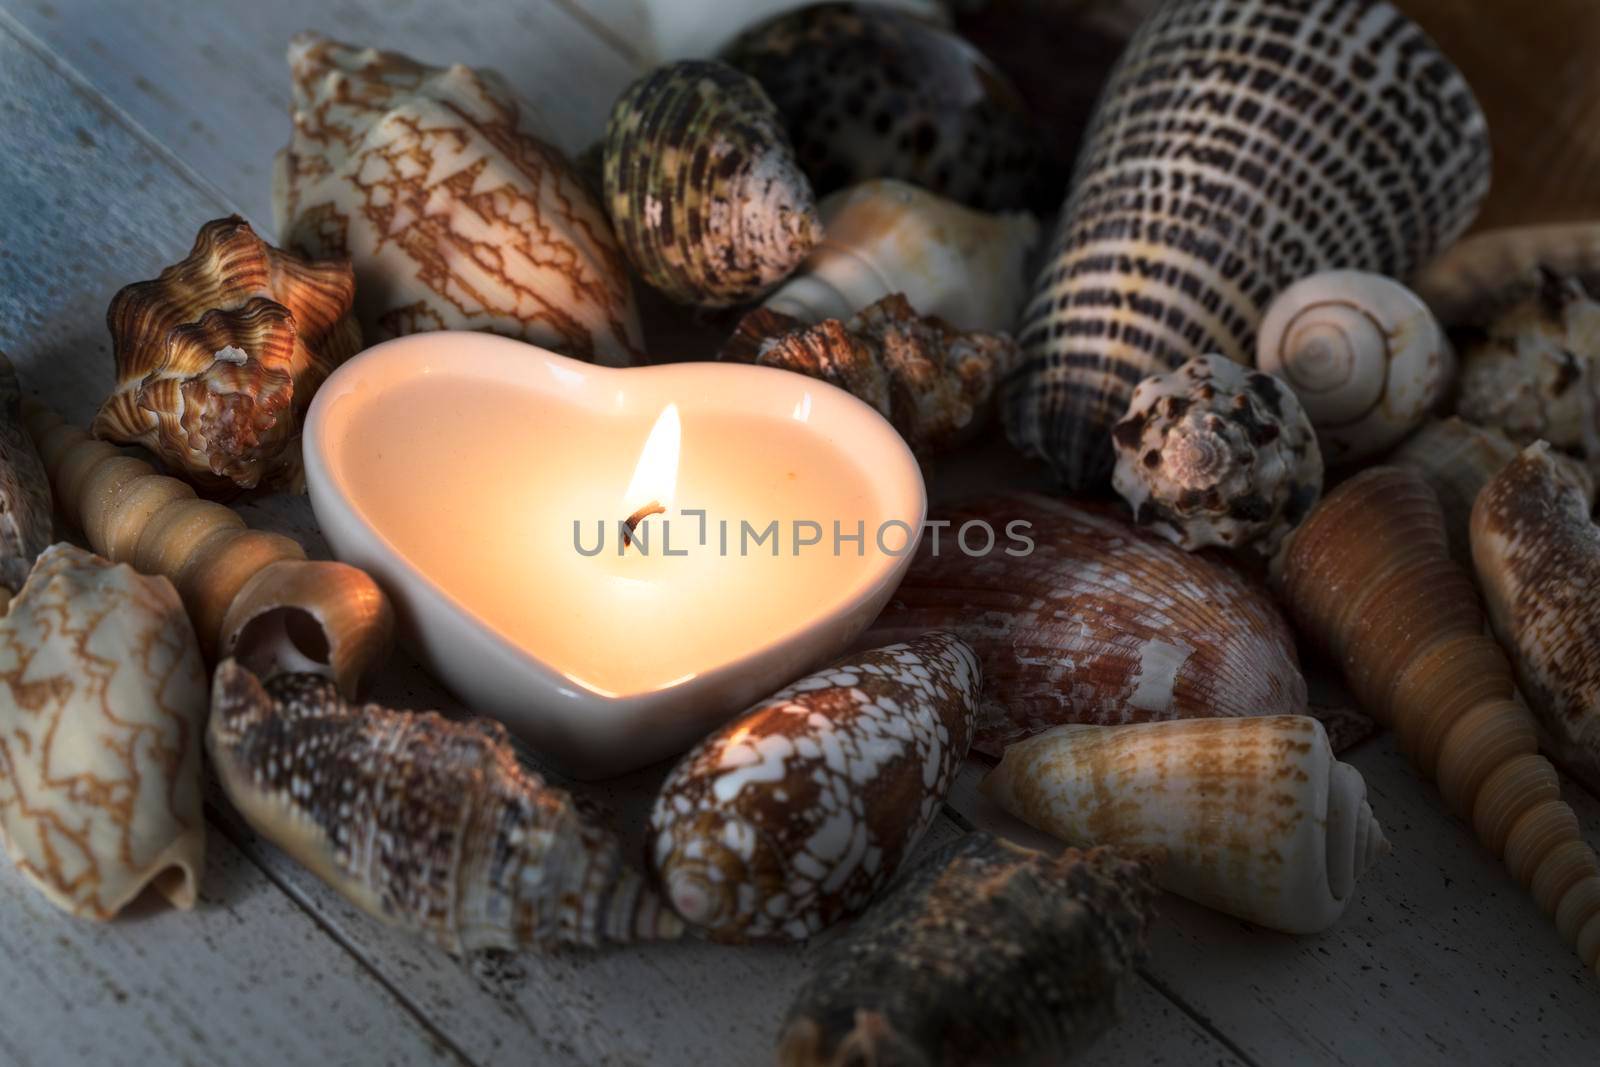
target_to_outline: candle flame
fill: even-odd
[[[630,511],[653,501],[669,507],[675,491],[679,462],[681,431],[679,415],[676,403],[667,405],[658,417],[642,450],[632,478],[623,499],[623,510]]]

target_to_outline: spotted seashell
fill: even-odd
[[[313,34],[300,34],[289,45],[294,116],[291,140],[277,158],[273,194],[276,230],[288,246],[318,256],[343,255],[352,258],[358,283],[356,308],[368,341],[439,329],[485,330],[525,340],[576,358],[622,366],[640,359],[641,333],[625,264],[603,211],[578,173],[556,148],[520,127],[518,103],[497,75],[460,66],[432,68],[401,54],[356,48]]]
[[[289,853],[367,913],[455,953],[677,937],[683,926],[624,862],[616,838],[580,815],[570,796],[519,766],[503,726],[489,720],[451,721],[434,712],[411,712],[347,703],[332,680],[308,674],[280,674],[264,683],[231,659],[215,670],[207,750],[223,790],[253,829]]]
[[[1186,551],[1132,524],[1109,507],[1029,494],[993,496],[933,516],[908,575],[864,639],[886,643],[934,628],[952,631],[978,651],[985,681],[973,747],[997,758],[1009,744],[1063,723],[1113,724],[1177,718],[1306,713],[1307,693],[1290,629],[1265,591],[1219,560]]]
[[[729,306],[755,298],[785,279],[806,256],[822,233],[810,184],[796,163],[776,111],[754,80],[723,64],[706,61],[683,61],[656,69],[628,87],[614,105],[607,127],[603,162],[605,199],[624,250],[646,281],[679,303],[710,307]]]
[[[1280,380],[1213,355],[1189,361],[1171,373],[1148,378],[1135,389],[1128,413],[1112,430],[1118,458],[1112,482],[1139,521],[1184,548],[1253,546],[1269,558],[1320,495],[1323,473],[1321,455],[1312,426],[1294,393]]]
[[[1070,488],[1086,490],[1104,482],[1114,462],[1109,430],[1138,382],[1208,352],[1250,364],[1258,325],[1274,295],[1302,276],[1336,265],[1404,278],[1467,228],[1489,186],[1489,154],[1485,122],[1466,83],[1417,27],[1385,0],[1172,0],[1154,12],[1131,42],[1106,89],[1082,152],[1049,261],[1038,278],[1018,336],[1030,361],[1008,394],[1008,432],[1019,449],[1047,460]]]
[[[972,649],[949,633],[936,632],[896,645],[850,656],[780,691],[733,720],[690,752],[663,785],[649,821],[655,869],[672,905],[682,917],[716,941],[801,940],[859,911],[893,877],[937,812],[969,747],[981,675]]]
[[[22,586],[37,557],[51,542],[53,531],[52,506],[48,479],[34,445],[24,429],[21,413],[21,388],[13,366],[4,353],[0,351],[0,616],[5,613],[5,600]]]
[[[971,1064],[1058,1065],[1087,1048],[1122,1016],[1137,966],[1142,962],[1155,899],[1149,864],[1109,849],[1065,850],[1052,857],[976,831],[924,858],[845,935],[822,950],[813,976],[799,992],[785,1022],[777,1061],[784,1067],[837,1067],[854,1064],[954,1067]]]

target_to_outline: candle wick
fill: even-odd
[[[650,515],[665,513],[666,508],[657,501],[652,501],[637,510],[625,520],[622,535],[624,548],[630,546],[633,540],[632,535],[642,521]]]

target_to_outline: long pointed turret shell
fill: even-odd
[[[518,765],[503,727],[486,719],[453,723],[439,715],[347,704],[330,681],[313,675],[282,674],[264,684],[229,659],[216,668],[207,749],[225,793],[253,828],[294,856],[363,910],[454,953],[676,937],[683,927],[621,858],[621,847],[610,833],[584,821],[569,796]]]
[[[1365,782],[1355,768],[1336,760],[1320,723],[1304,715],[1227,719],[1202,719],[1105,727],[1069,724],[1011,746],[982,787],[1001,807],[1038,828],[1076,846],[1107,845],[1164,852],[1155,876],[1164,888],[1237,917],[1289,933],[1317,933],[1336,922],[1351,899],[1355,881],[1389,848],[1367,801]]]
[[[289,46],[294,108],[291,141],[279,156],[273,187],[276,229],[287,245],[318,256],[349,255],[358,281],[356,308],[369,341],[437,329],[483,329],[539,344],[571,356],[619,366],[637,361],[642,338],[624,262],[604,213],[578,174],[554,147],[519,128],[519,106],[497,75],[460,66],[432,68],[400,54],[352,47],[312,34],[301,34]]]
[[[859,911],[891,880],[937,812],[970,743],[981,680],[977,659],[969,647],[949,633],[929,633],[910,642],[849,656],[771,696],[709,737],[687,755],[662,787],[651,816],[654,867],[672,905],[689,922],[717,940],[802,940]]]
[[[1288,7],[1273,0],[1172,0],[1155,11],[1132,40],[1106,88],[1079,161],[1050,260],[1039,276],[1019,336],[1030,361],[1007,401],[1008,433],[1020,449],[1048,460],[1070,488],[1087,489],[1104,481],[1113,463],[1109,433],[1138,381],[1211,351],[1248,364],[1261,315],[1277,293],[1305,274],[1337,265],[1404,278],[1466,229],[1489,185],[1489,157],[1485,123],[1466,83],[1420,30],[1385,0],[1311,0]]]
[[[194,906],[204,858],[200,746],[207,708],[206,680],[193,630],[170,583],[114,565],[68,544],[47,548],[0,626],[0,828],[13,863],[58,907],[80,917],[109,920],[150,885],[181,909]]]
[[[1583,278],[1586,284],[1600,283],[1600,222],[1501,228],[1475,233],[1450,246],[1423,269],[1415,279],[1415,290],[1446,326],[1482,325],[1514,302],[1537,289],[1544,273]]]
[[[935,628],[951,630],[972,645],[983,663],[984,686],[974,747],[997,757],[1008,744],[1066,722],[1119,723],[1175,718],[1306,713],[1307,695],[1289,628],[1268,596],[1234,570],[1137,528],[1112,511],[1038,495],[1020,494],[990,498],[935,516],[905,580],[864,640],[884,643]],[[989,552],[970,555],[985,544],[981,523],[993,530],[996,541]]]
[[[972,1064],[1055,1065],[1086,1049],[1121,1017],[1137,965],[1143,960],[1154,895],[1147,864],[1106,849],[1067,849],[1055,856],[1030,851],[980,832],[965,836],[922,860],[843,937],[826,947],[788,1014],[777,1059],[783,1067],[841,1067],[860,1064],[949,1067]]]
[[[1354,476],[1325,497],[1290,541],[1283,562],[1283,592],[1303,632],[1326,647],[1362,706],[1395,730],[1401,744],[1425,774],[1434,779],[1450,808],[1471,823],[1483,845],[1504,858],[1507,868],[1549,914],[1588,967],[1600,961],[1600,863],[1579,835],[1576,815],[1560,798],[1555,769],[1537,753],[1536,727],[1531,713],[1517,700],[1510,665],[1486,628],[1473,583],[1448,555],[1441,512],[1431,491],[1415,471],[1377,466]]]
[[[23,427],[21,412],[22,399],[19,381],[9,359],[0,351],[0,615],[5,614],[5,601],[21,587],[39,554],[51,543],[53,531],[49,483],[34,445]]]

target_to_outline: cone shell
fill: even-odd
[[[237,215],[203,225],[188,256],[153,280],[131,284],[116,293],[107,315],[118,384],[95,418],[94,434],[119,443],[144,445],[200,488],[217,493],[262,487],[304,489],[299,442],[301,421],[315,391],[332,370],[361,347],[361,335],[353,317],[354,278],[347,258],[305,260],[268,245]]]
[[[1538,290],[1545,274],[1577,277],[1587,286],[1600,285],[1600,222],[1511,227],[1477,232],[1453,244],[1418,273],[1414,289],[1447,327],[1484,325],[1517,301]]]
[[[1234,916],[1283,932],[1318,933],[1336,922],[1351,899],[1356,880],[1389,849],[1366,798],[1366,786],[1358,770],[1336,760],[1320,723],[1302,715],[1233,719],[1202,719],[1108,727],[1069,724],[1011,746],[982,787],[1001,807],[1030,824],[1073,845],[1157,850],[1164,855],[1156,876],[1162,887]]]
[[[627,365],[640,359],[641,333],[623,259],[602,209],[562,153],[519,126],[519,106],[497,75],[460,66],[432,68],[397,53],[355,48],[312,34],[300,34],[289,46],[294,123],[289,145],[279,154],[273,184],[276,230],[289,246],[316,256],[350,256],[358,283],[356,308],[368,341],[439,329],[486,330],[538,344],[570,356],[611,365]]]
[[[1157,9],[1135,35],[1105,90],[1081,155],[1050,258],[1038,279],[1018,336],[1030,361],[1007,400],[1008,432],[1018,448],[1047,460],[1070,488],[1085,489],[1105,481],[1113,461],[1109,432],[1138,381],[1211,351],[1248,365],[1261,318],[1273,296],[1304,275],[1336,265],[1404,278],[1466,230],[1489,185],[1489,157],[1485,123],[1465,82],[1418,28],[1384,0],[1312,0],[1289,8],[1273,0],[1173,0]]]
[[[969,748],[981,679],[977,659],[969,647],[949,633],[930,633],[909,642],[854,655],[797,682],[747,711],[690,752],[663,785],[650,820],[655,870],[674,909],[691,924],[716,940],[802,940],[859,911],[891,880],[933,818]]]
[[[229,659],[215,673],[207,750],[224,791],[249,824],[375,918],[400,927],[453,953],[676,937],[683,928],[647,888],[641,875],[625,866],[617,840],[581,817],[569,796],[518,765],[503,726],[486,720],[453,723],[440,715],[346,704],[331,681],[312,675],[283,674],[264,684]]]
[[[830,195],[819,205],[825,231],[820,243],[792,278],[766,299],[764,306],[810,324],[833,318],[844,320],[890,294],[901,293],[919,313],[940,318],[963,330],[1002,332],[1013,330],[1026,293],[1025,263],[1038,238],[1037,220],[1025,213],[991,214],[975,211],[904,182],[884,179],[864,183]]]
[[[139,574],[62,543],[46,550],[0,624],[0,825],[8,854],[21,872],[57,907],[79,917],[107,921],[151,885],[179,908],[193,908],[204,859],[200,747],[207,709],[206,678],[192,628],[170,583]]]
[[[1558,461],[1547,445],[1540,443],[1527,448],[1489,481],[1472,512],[1471,535],[1473,556],[1493,627],[1512,659],[1519,685],[1553,742],[1554,751],[1566,766],[1600,789],[1600,619],[1593,610],[1594,589],[1600,588],[1600,531],[1591,520],[1592,484]]]
[[[775,103],[795,143],[801,165],[822,194],[874,178],[897,178],[987,212],[1023,208],[1033,191],[1039,163],[1038,145],[1026,111],[1006,76],[961,37],[913,14],[875,4],[823,3],[780,15],[742,33],[723,53],[724,60],[755,78]]]
[[[1108,849],[1068,849],[1053,857],[979,833],[971,833],[925,858],[846,934],[822,950],[814,973],[789,1010],[777,1059],[785,1067],[854,1064],[1059,1064],[1088,1047],[1122,1016],[1136,968],[1143,960],[1154,895],[1148,865]]]
[[[1289,628],[1266,593],[1231,568],[1135,527],[1109,508],[1029,494],[991,497],[935,517],[907,576],[865,640],[892,641],[936,627],[954,631],[978,652],[985,678],[974,748],[998,757],[1007,745],[1066,722],[1109,724],[1178,718],[1305,713],[1308,699]],[[979,522],[996,532],[993,551],[970,556],[986,541]],[[932,529],[943,529],[937,550]]]
[[[1213,355],[1190,361],[1169,374],[1148,378],[1135,389],[1127,415],[1112,428],[1118,458],[1112,484],[1132,509],[1136,520],[1183,548],[1255,546],[1268,557],[1317,500],[1323,481],[1322,457],[1309,419],[1291,390],[1278,379]]]
[[[0,351],[0,592],[6,597],[20,589],[39,554],[51,543],[53,528],[51,497],[48,480],[36,450],[22,424],[20,383],[8,358]],[[4,603],[0,603],[0,616],[5,613]]]

